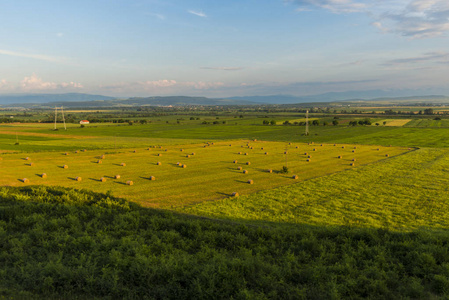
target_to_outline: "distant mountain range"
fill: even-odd
[[[7,107],[23,107],[27,108],[36,107],[46,107],[63,106],[69,108],[79,107],[83,108],[102,107],[163,106],[206,106],[280,104],[298,104],[311,105],[320,103],[324,105],[328,103],[347,105],[352,103],[357,104],[380,103],[390,104],[419,103],[432,103],[434,104],[449,103],[449,97],[441,95],[421,95],[399,96],[394,97],[389,94],[393,93],[394,95],[407,93],[405,91],[395,92],[396,93],[379,90],[373,90],[369,91],[358,91],[336,92],[307,96],[277,95],[263,96],[248,96],[224,98],[191,97],[185,96],[166,96],[144,97],[137,97],[122,99],[100,95],[95,95],[75,93],[65,94],[40,94],[18,95],[0,95],[0,106]]]
[[[272,104],[292,104],[303,103],[326,102],[344,101],[371,100],[402,99],[402,100],[421,99],[434,99],[432,100],[443,99],[448,100],[448,96],[438,95],[430,95],[411,90],[383,91],[385,90],[367,90],[365,91],[356,91],[336,92],[332,92],[320,94],[305,96],[279,95],[259,96],[250,96],[230,97],[230,99],[239,100],[244,100],[261,103]]]
[[[38,104],[38,103],[61,102],[71,101],[74,102],[84,101],[105,100],[112,100],[117,98],[100,95],[96,95],[77,93],[67,93],[65,94],[24,94],[4,95],[0,95],[0,104],[16,104],[33,103]]]

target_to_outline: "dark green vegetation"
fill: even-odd
[[[213,221],[148,209],[144,209],[108,195],[58,188],[30,187],[26,188],[0,188],[0,295],[20,297],[73,298],[196,299],[269,299],[412,298],[444,298],[449,290],[449,235],[425,232],[395,233],[380,229],[361,229],[350,227],[324,227],[298,226],[286,228],[268,225],[262,226]]]

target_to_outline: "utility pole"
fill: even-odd
[[[305,135],[308,136],[309,134],[309,127],[308,114],[308,110],[306,110],[306,124]]]
[[[61,107],[62,116],[64,127],[64,129],[67,130],[64,116],[63,107],[62,105]]]
[[[58,129],[56,128],[57,116],[57,108],[55,105],[55,117],[54,126],[54,130]]]

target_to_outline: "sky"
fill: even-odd
[[[177,95],[219,97],[284,94],[300,96],[332,92],[373,90],[424,92],[430,94],[449,94],[449,0],[188,0],[83,0],[71,1],[49,0],[0,0],[0,95],[32,93],[87,93],[121,97]]]

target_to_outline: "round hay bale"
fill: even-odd
[[[28,157],[26,157],[25,160],[30,160],[30,158]]]
[[[162,154],[160,153],[158,153],[158,156],[162,156]]]
[[[377,151],[381,150],[379,149],[381,148],[377,148]]]
[[[246,165],[250,165],[251,164],[248,160],[248,162],[246,162]]]
[[[40,177],[43,178],[47,178],[47,174],[46,173],[42,173]]]
[[[248,171],[247,170],[243,170],[243,174],[248,174]]]
[[[289,144],[290,145],[291,145],[290,141]]]
[[[342,158],[341,154],[339,157],[338,155],[338,159],[341,159]]]
[[[161,149],[164,147],[160,146],[158,147]]]
[[[234,164],[238,162],[239,161],[235,160],[233,162]]]
[[[232,144],[229,144],[229,146],[232,146]]]
[[[308,154],[308,158],[311,158],[313,156],[309,155]]]
[[[288,154],[287,150],[286,152],[285,150],[284,154]]]
[[[389,157],[389,154],[384,155],[387,157]]]
[[[248,153],[243,154],[246,155],[248,155]]]
[[[114,179],[120,179],[121,176],[120,175],[116,175],[115,174]]]
[[[102,182],[106,182],[106,178],[105,177],[101,177],[100,180]]]
[[[101,159],[105,159],[105,155],[101,155],[100,158]]]
[[[311,160],[309,158],[305,161],[310,162]]]
[[[267,171],[268,173],[272,173],[272,169],[268,169]]]
[[[336,144],[332,145],[335,146],[336,146]]]
[[[77,151],[76,149],[75,153],[79,153],[78,149]]]
[[[268,155],[268,152],[265,152],[265,155]]]
[[[249,184],[253,184],[254,183],[253,180],[248,180],[247,183]]]
[[[25,178],[23,178],[22,181],[24,183],[29,183],[30,182],[29,179]]]
[[[346,147],[344,146],[340,147],[343,149]]]
[[[352,153],[355,153],[355,150],[352,150]]]
[[[313,151],[316,151],[316,148],[313,148]]]
[[[81,151],[85,152],[88,150],[84,149]]]
[[[133,150],[133,153],[137,153],[137,150]]]
[[[150,148],[147,148],[147,150],[150,150]]]
[[[252,140],[255,142],[258,140],[256,139]]]
[[[180,162],[178,162],[175,164],[179,166],[180,164]]]
[[[126,181],[126,185],[133,185],[133,181]]]
[[[236,169],[241,170],[242,170],[242,167],[240,166]]]
[[[166,152],[169,150],[167,149],[163,150]]]
[[[293,179],[297,179],[300,178],[296,175],[293,175],[292,178]]]
[[[355,163],[353,162],[349,164],[352,166],[355,166]]]
[[[69,153],[67,152],[65,152],[64,155],[69,155]]]
[[[253,147],[250,147],[250,149],[253,149]]]
[[[186,155],[186,158],[190,158],[190,155]]]
[[[320,144],[320,146],[323,146],[323,144]]]
[[[161,165],[161,162],[157,162],[157,165]]]
[[[296,149],[298,149],[298,146],[296,146]]]
[[[183,163],[182,168],[186,168],[187,167],[185,163],[184,165]]]
[[[126,166],[126,163],[121,163],[120,166]]]
[[[65,169],[68,169],[68,165],[63,165],[64,170]]]
[[[353,158],[352,161],[356,161],[356,158]]]
[[[185,149],[180,149],[181,152],[185,151],[183,150]]]
[[[155,176],[150,176],[149,180],[156,180]]]
[[[238,152],[239,155],[243,154],[241,153],[243,152]]]
[[[33,163],[29,163],[29,166],[35,166],[35,164]]]
[[[78,176],[78,177],[75,178],[76,181],[82,181],[82,178]]]
[[[305,151],[304,155],[308,155],[307,151],[306,153]]]
[[[261,147],[261,150],[264,150],[264,147]]]
[[[353,149],[357,149],[357,147],[355,145]]]
[[[233,197],[239,197],[239,194],[236,192],[234,192],[230,195]]]
[[[102,164],[102,162],[103,161],[99,160],[98,159],[97,164]]]

